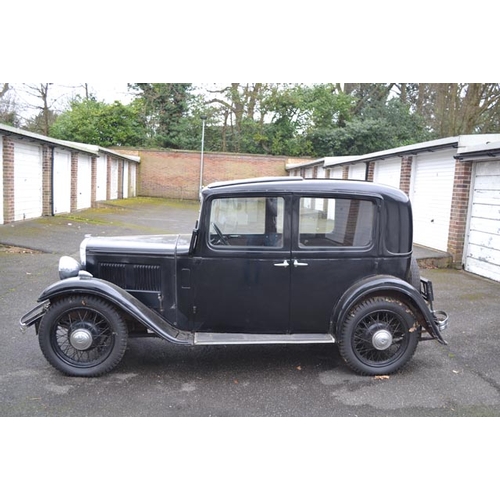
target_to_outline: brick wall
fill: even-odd
[[[462,263],[467,223],[467,219],[470,196],[470,192],[472,175],[472,162],[463,162],[457,160],[455,165],[454,186],[451,205],[451,209],[448,238],[448,251],[453,257],[454,267],[460,267]]]
[[[72,151],[71,156],[71,210],[72,212],[77,210],[77,201],[78,187],[77,183],[78,177],[78,153]]]
[[[52,168],[53,148],[43,144],[42,149],[42,215],[47,216],[52,215],[53,194],[52,191]]]
[[[123,197],[123,167],[124,163],[123,160],[118,160],[118,199],[122,199]]]
[[[374,181],[374,174],[375,162],[369,162],[368,167],[366,180],[372,182]]]
[[[399,188],[409,196],[410,194],[410,189],[412,168],[413,158],[412,156],[402,157],[401,163],[400,184]]]
[[[111,197],[111,172],[112,158],[108,154],[107,158],[106,167],[107,171],[106,176],[107,180],[106,189],[106,198],[108,201]]]
[[[91,160],[91,204],[93,207],[96,205],[97,185],[97,157],[92,157]]]
[[[183,199],[198,199],[199,193],[201,156],[199,152],[180,151],[130,150],[119,150],[123,153],[141,156],[138,179],[137,195]],[[288,158],[257,155],[251,155],[224,153],[204,153],[203,178],[203,185],[207,185],[212,182],[245,178],[268,176],[287,176],[285,166]]]
[[[3,195],[4,205],[3,209],[4,219],[4,224],[6,224],[14,221],[15,217],[14,206],[14,194],[15,190],[14,181],[14,142],[8,137],[3,136],[3,188],[4,192]]]

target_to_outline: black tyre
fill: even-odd
[[[67,375],[74,376],[94,377],[109,372],[119,363],[123,356],[127,345],[128,333],[126,325],[122,317],[112,305],[97,297],[80,295],[62,298],[53,302],[41,321],[39,329],[39,343],[43,354],[50,364]]]
[[[384,375],[392,373],[403,367],[412,358],[418,343],[418,332],[414,327],[415,319],[411,313],[402,303],[387,297],[377,297],[361,302],[350,311],[342,327],[339,339],[339,350],[346,363],[356,372],[363,375]]]

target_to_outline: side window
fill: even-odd
[[[336,198],[302,198],[300,202],[299,223],[299,247],[368,247],[372,241],[374,218],[374,203],[368,200]]]
[[[213,200],[211,205],[209,238],[211,245],[219,248],[230,247],[272,247],[279,248],[283,247],[284,199],[280,197],[236,197],[234,198],[222,198]]]

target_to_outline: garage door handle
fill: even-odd
[[[295,258],[293,263],[294,267],[303,267],[308,266],[308,263],[302,263],[300,262],[296,259]]]
[[[285,260],[281,263],[275,263],[274,266],[277,267],[282,267],[286,268],[290,265],[288,261],[286,260]]]

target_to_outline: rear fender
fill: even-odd
[[[430,335],[444,345],[448,344],[441,336],[440,329],[436,322],[433,312],[420,293],[412,286],[406,282],[398,278],[391,276],[380,275],[366,278],[356,283],[347,290],[343,295],[336,306],[332,316],[331,324],[334,336],[340,330],[350,310],[360,301],[375,296],[387,296],[401,301],[413,312],[418,322]]]
[[[191,333],[180,330],[166,321],[166,320],[129,293],[111,282],[91,277],[82,274],[78,277],[68,278],[55,283],[46,288],[39,297],[38,302],[46,303],[48,301],[72,294],[82,294],[98,296],[108,301],[162,338],[176,344],[193,345],[193,337]]]

